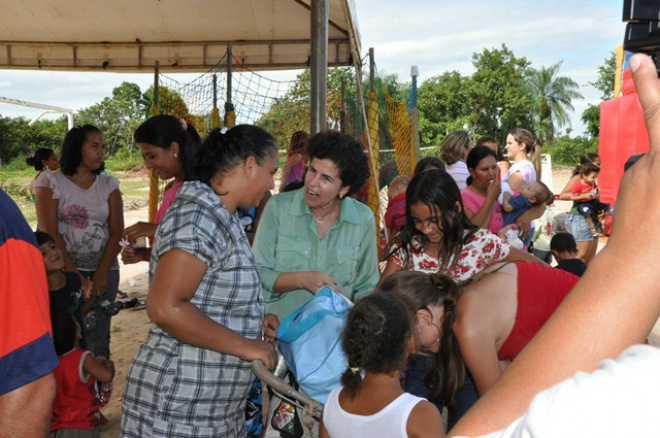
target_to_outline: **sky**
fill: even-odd
[[[563,62],[559,75],[570,77],[578,83],[584,99],[574,101],[575,111],[569,115],[574,135],[584,133],[584,126],[580,120],[581,113],[590,104],[599,104],[600,92],[588,84],[596,79],[597,69],[623,39],[625,24],[621,22],[623,0],[464,0],[458,1],[436,0],[355,0],[363,56],[373,46],[379,73],[396,73],[402,82],[409,82],[411,65],[419,66],[419,82],[453,69],[465,75],[473,73],[472,54],[506,45],[518,57],[525,56],[535,68]],[[0,70],[0,96],[79,110],[98,102],[111,94],[112,89],[125,81],[136,82],[144,92],[153,82],[153,74],[136,74]],[[0,115],[8,117],[23,116],[30,118],[37,116],[40,110],[0,103]],[[262,72],[264,76],[279,80],[296,75],[291,72]],[[169,75],[181,81],[191,81],[196,75]]]

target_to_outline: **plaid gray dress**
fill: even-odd
[[[250,364],[236,357],[193,346],[179,341],[154,324],[132,364],[126,377],[122,408],[121,436],[138,438],[159,437],[246,437],[245,418],[245,403],[253,378]],[[203,261],[208,268],[191,302],[213,320],[247,338],[255,339],[262,335],[263,299],[257,265],[250,246],[237,217],[231,215],[210,187],[200,182],[187,182],[180,188],[176,198],[159,225],[152,254],[150,274],[152,278],[158,258],[169,250],[178,249],[186,251]]]

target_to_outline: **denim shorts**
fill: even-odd
[[[592,232],[586,218],[581,215],[577,214],[573,214],[569,213],[566,217],[565,226],[567,232],[573,235],[574,239],[578,242],[590,241],[598,238],[592,235]]]

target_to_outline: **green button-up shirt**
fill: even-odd
[[[379,279],[375,223],[371,209],[352,198],[344,198],[341,202],[339,218],[323,239],[320,239],[310,210],[304,201],[304,189],[277,195],[268,201],[259,222],[254,243],[254,252],[259,266],[267,313],[275,313],[281,320],[303,304],[312,296],[308,290],[300,289],[279,293],[273,292],[273,285],[281,273],[303,271],[321,271],[333,277],[344,296],[354,301],[373,291]]]

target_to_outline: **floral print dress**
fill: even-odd
[[[58,230],[66,248],[67,253],[77,269],[85,271],[95,271],[100,263],[109,235],[109,211],[108,200],[112,192],[119,189],[119,183],[116,178],[105,175],[98,175],[92,186],[87,189],[82,189],[70,181],[60,171],[41,173],[39,178],[35,183],[35,187],[45,187],[53,189],[53,199],[58,199]],[[119,269],[116,259],[111,269]]]
[[[458,262],[453,266],[449,263],[450,269],[445,273],[458,281],[466,280],[493,264],[503,261],[510,254],[510,246],[497,236],[484,229],[478,229],[463,245]],[[433,274],[439,272],[441,260],[430,256],[423,251],[419,240],[413,240],[414,248],[408,257],[406,249],[400,248],[389,259],[404,269]]]

